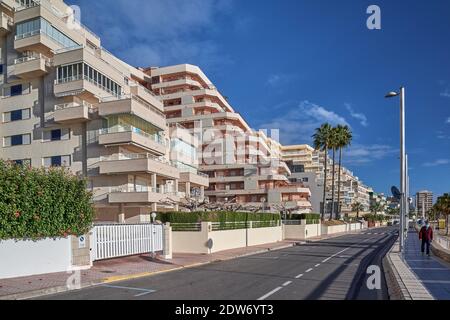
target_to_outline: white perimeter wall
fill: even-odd
[[[51,239],[46,239],[35,242],[22,240],[17,242],[13,240],[0,241],[0,279],[19,277],[57,272],[67,272],[72,265],[71,242],[69,238],[55,240]]]
[[[304,240],[309,238],[316,237],[321,235],[321,225],[319,224],[312,224],[308,225],[284,225],[283,228],[284,235],[284,239],[300,240]]]

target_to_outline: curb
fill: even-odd
[[[80,290],[104,284],[109,284],[124,281],[137,279],[177,271],[184,269],[189,269],[214,263],[216,262],[227,261],[235,259],[259,254],[272,251],[276,251],[296,246],[300,244],[305,244],[302,242],[294,242],[290,244],[272,248],[268,248],[235,256],[217,259],[204,262],[181,266],[166,270],[157,271],[153,272],[149,272],[105,278],[97,281],[93,281],[81,284],[80,288],[74,289],[70,289],[65,286],[61,286],[53,287],[9,295],[0,296],[0,300],[25,300],[61,293]]]
[[[439,244],[434,241],[433,241],[431,245],[431,250],[434,255],[448,263],[450,263],[450,251],[444,248]]]

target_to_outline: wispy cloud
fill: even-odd
[[[422,165],[425,167],[435,167],[439,166],[446,165],[450,164],[450,160],[448,159],[438,159],[436,160],[431,162],[427,162]]]
[[[322,106],[307,101],[293,102],[282,103],[278,105],[278,112],[279,116],[275,117],[270,121],[261,124],[259,128],[266,129],[280,129],[280,139],[282,143],[286,144],[307,143],[311,143],[311,137],[314,133],[314,130],[324,123],[327,122],[332,125],[336,125],[340,124],[345,125],[349,125],[346,119],[340,115]]]
[[[448,119],[447,117],[446,124],[450,124],[450,116]]]
[[[271,87],[280,87],[288,84],[297,78],[297,76],[292,74],[271,74],[267,79],[265,85]]]
[[[217,67],[230,62],[232,60],[224,54],[220,43],[214,35],[217,20],[224,17],[232,21],[232,14],[233,4],[232,0],[192,0],[188,1],[178,0],[149,0],[143,1],[115,0],[113,5],[107,7],[103,1],[71,0],[81,7],[82,21],[88,24],[90,28],[100,35],[105,42],[104,45],[118,56],[131,64],[139,66],[176,64],[181,63],[197,63],[207,67]],[[104,13],[98,15],[99,10]]]
[[[360,121],[360,124],[365,127],[369,126],[368,125],[368,121],[367,118],[365,114],[356,112],[353,108],[351,104],[347,103],[344,104],[344,105],[352,117]]]
[[[345,152],[346,162],[351,165],[358,165],[367,164],[387,158],[392,156],[398,153],[398,149],[393,148],[392,146],[386,145],[375,144],[371,145],[367,145],[355,144],[349,148],[349,150]]]
[[[444,89],[444,91],[442,91],[440,95],[443,97],[450,98],[450,87],[446,87],[448,88]]]

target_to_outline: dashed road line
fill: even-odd
[[[314,268],[309,268],[309,269],[304,272],[307,273],[308,273],[312,271],[313,269]]]
[[[304,274],[300,274],[295,277],[297,279],[298,279],[304,276]]]
[[[256,300],[260,301],[264,300],[271,296],[282,289],[282,287],[278,287],[275,289],[263,296]]]
[[[284,283],[283,286],[284,287],[285,287],[291,284],[292,282],[293,281],[288,281]]]

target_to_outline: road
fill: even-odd
[[[368,266],[377,265],[382,269],[381,260],[398,235],[397,228],[386,227],[293,247],[285,249],[187,269],[111,284],[98,286],[51,296],[41,297],[41,299],[127,300],[131,299],[140,300],[314,300],[318,299],[333,300],[355,299],[374,300],[388,299],[386,284],[382,273],[382,290],[369,290],[366,285],[367,275],[366,271]]]

